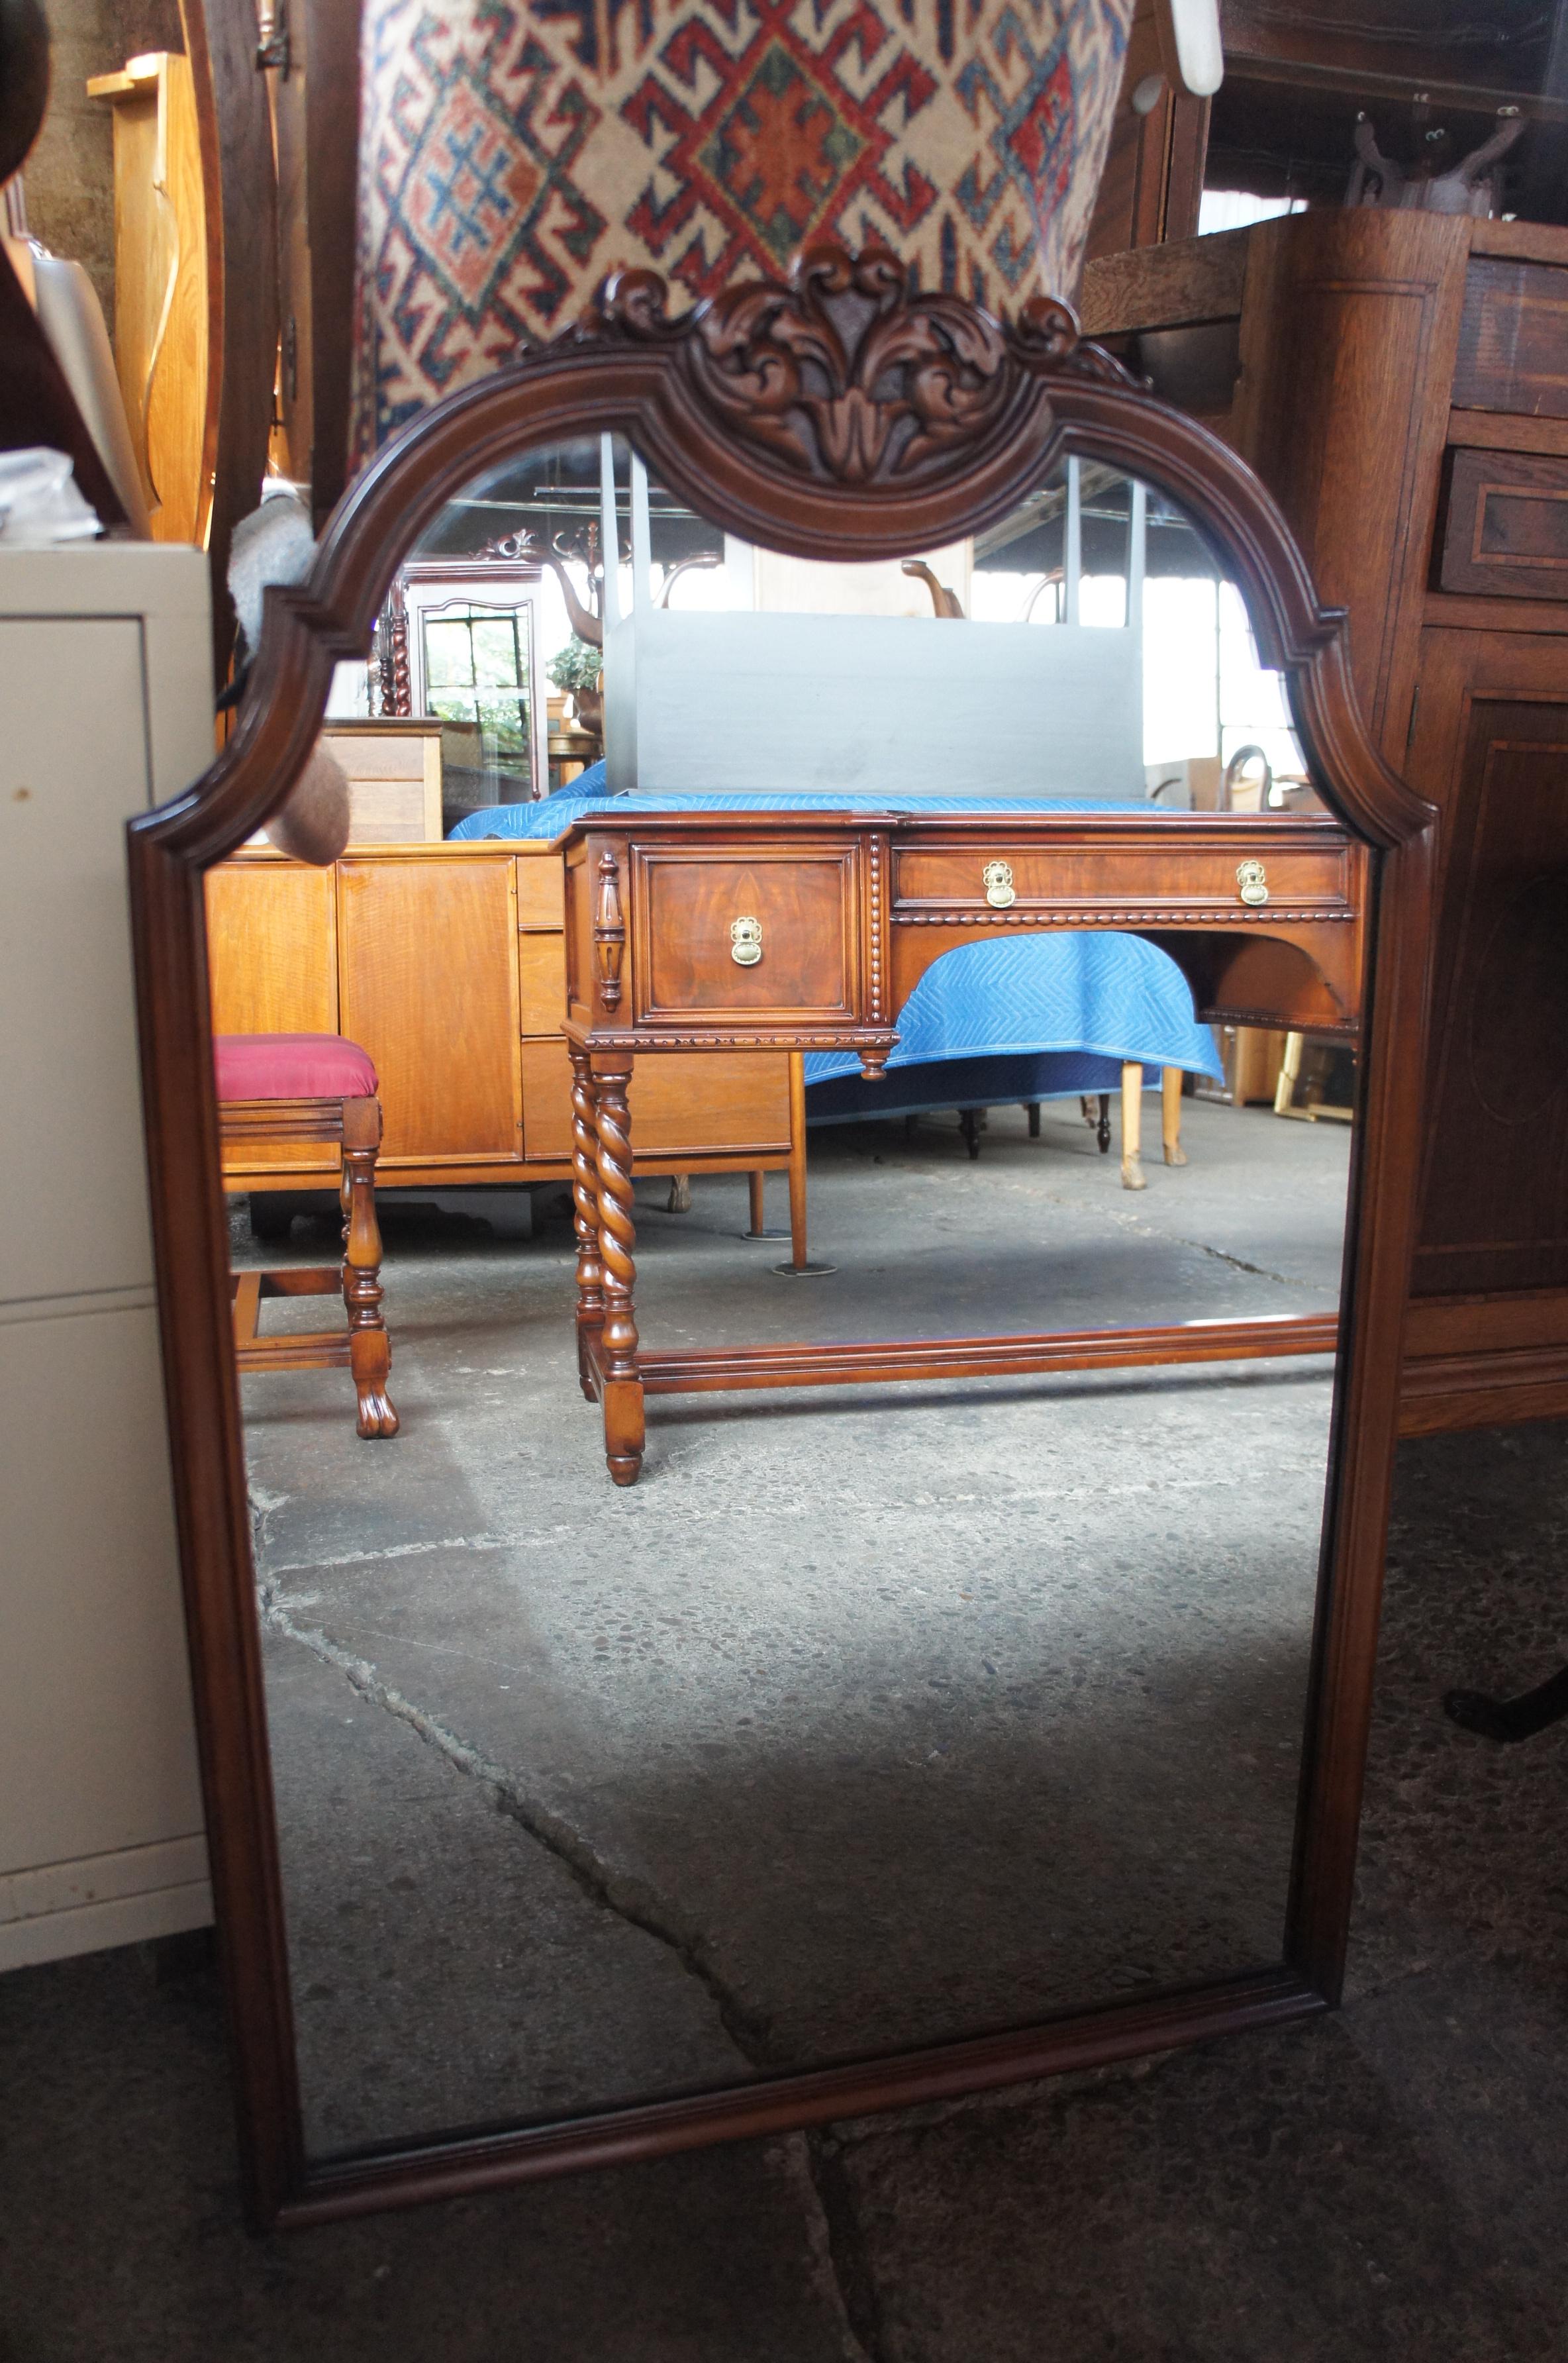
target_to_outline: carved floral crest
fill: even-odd
[[[785,281],[745,282],[671,319],[665,281],[653,272],[629,271],[610,277],[578,335],[678,344],[691,391],[739,434],[765,447],[796,471],[858,487],[914,482],[972,457],[1033,380],[1066,369],[1132,382],[1117,361],[1096,347],[1083,344],[1072,308],[1052,297],[1032,298],[1015,322],[1002,322],[956,294],[918,290],[896,255],[878,248],[852,256],[835,244],[806,249]]]

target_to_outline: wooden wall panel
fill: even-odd
[[[392,1180],[398,1161],[514,1159],[521,1150],[514,863],[480,852],[467,860],[442,847],[425,860],[345,857],[339,863],[338,953],[343,1030],[370,1052],[379,1070],[385,1130],[381,1171]]]
[[[1236,443],[1278,498],[1310,562],[1320,596],[1351,610],[1353,671],[1368,725],[1395,761],[1403,757],[1414,650],[1446,433],[1449,389],[1458,335],[1469,222],[1419,213],[1371,212],[1314,214],[1262,225],[1250,235],[1242,333],[1242,373],[1234,414]]]
[[[1444,803],[1441,960],[1433,1010],[1430,1122],[1414,1290],[1418,1297],[1511,1290],[1568,1289],[1568,1062],[1559,1048],[1568,1037],[1568,665],[1553,639],[1435,631],[1428,635],[1412,769]]]

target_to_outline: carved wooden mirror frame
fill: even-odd
[[[629,272],[609,282],[591,319],[543,350],[436,405],[377,457],[332,516],[307,583],[269,595],[263,638],[232,742],[186,795],[129,826],[132,900],[163,1350],[199,1735],[248,2211],[256,2224],[296,2224],[799,2125],[1113,2060],[1331,2007],[1341,1988],[1368,1729],[1419,1134],[1434,813],[1376,755],[1354,704],[1342,614],[1322,610],[1281,513],[1243,463],[1202,427],[1154,399],[1078,332],[1067,307],[1042,298],[1004,326],[956,297],[913,292],[891,258],[822,249],[806,255],[790,282],[740,286],[672,321],[657,278]],[[229,1300],[207,989],[204,873],[261,826],[302,771],[318,730],[335,662],[359,657],[398,563],[452,494],[511,453],[604,430],[624,437],[694,509],[741,538],[809,557],[869,560],[945,545],[1000,519],[1066,455],[1107,461],[1172,494],[1228,557],[1248,603],[1263,660],[1286,674],[1297,728],[1334,808],[1372,849],[1374,930],[1361,1115],[1352,1171],[1339,1373],[1297,1830],[1282,1964],[1007,2032],[532,2127],[400,2145],[357,2163],[309,2163],[302,2130]]]

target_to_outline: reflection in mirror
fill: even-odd
[[[995,2030],[1278,1961],[1290,1869],[1320,1539],[1350,1143],[1352,1096],[1357,956],[1321,967],[1356,871],[1320,798],[1226,567],[1167,495],[1102,465],[1069,461],[999,526],[903,560],[837,565],[742,544],[598,438],[518,455],[450,503],[398,573],[366,664],[339,666],[326,731],[356,782],[356,834],[331,871],[248,845],[208,877],[209,929],[233,1256],[271,1746],[308,2148],[316,2157],[469,2126],[544,2119]],[[772,1007],[792,919],[750,814],[892,815],[891,1056],[869,1077],[858,1048],[668,1049],[630,1061],[631,1222],[602,1248],[635,1257],[635,1321],[649,1357],[746,1347],[1138,1331],[1171,1348],[913,1374],[893,1359],[834,1383],[653,1394],[638,1481],[612,1484],[600,1412],[579,1379],[569,997],[583,993],[570,832],[686,815],[671,845],[722,854],[734,910],[657,880],[632,917],[626,978],[701,974],[708,916],[723,924],[714,971],[736,1008]],[[304,1288],[333,1288],[347,1161],[353,1368]],[[1241,927],[1275,944],[1298,926],[1287,993],[1263,962],[1222,993]],[[843,948],[808,909],[792,991],[809,1007]],[[355,1431],[386,1337],[399,1432],[372,1445]],[[1104,893],[1092,849],[1127,839],[1143,866]],[[1296,1323],[1196,1359],[1210,1325]],[[264,1039],[324,1037],[323,1065]]]

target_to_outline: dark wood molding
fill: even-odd
[[[279,331],[274,160],[264,77],[256,63],[257,24],[253,0],[180,0],[185,43],[195,82],[208,234],[208,368],[219,387],[216,404],[209,403],[209,449],[203,461],[215,479],[209,540],[213,601],[215,681],[226,681],[237,627],[227,587],[228,554],[234,526],[259,503],[271,424]]]
[[[1243,463],[1201,427],[1157,402],[1079,338],[1065,305],[1033,305],[1012,326],[906,287],[888,258],[815,254],[790,283],[735,291],[672,322],[648,280],[614,282],[591,325],[434,407],[378,454],[333,516],[307,583],[268,594],[266,627],[232,740],[203,781],[128,831],[155,1243],[177,1501],[222,1958],[230,2009],[248,2205],[258,2224],[308,2221],[951,2093],[1160,2047],[1320,2007],[1338,1998],[1345,1948],[1373,1676],[1420,1128],[1434,810],[1398,781],[1372,744],[1355,700],[1342,616],[1323,609],[1279,508]],[[1252,608],[1263,661],[1286,670],[1297,722],[1332,808],[1370,848],[1375,916],[1341,1325],[1341,1357],[1297,1837],[1282,1963],[1216,1986],[951,2046],[582,2120],[410,2147],[345,2167],[305,2159],[297,2089],[238,1409],[228,1336],[227,1261],[207,1005],[203,877],[282,804],[309,757],[337,660],[365,655],[371,625],[406,549],[463,483],[517,449],[605,430],[628,438],[674,492],[733,534],[815,558],[900,557],[959,538],[1000,518],[1063,457],[1105,460],[1167,489],[1227,555]],[[799,326],[809,366],[780,349]],[[886,366],[867,374],[867,334]]]

